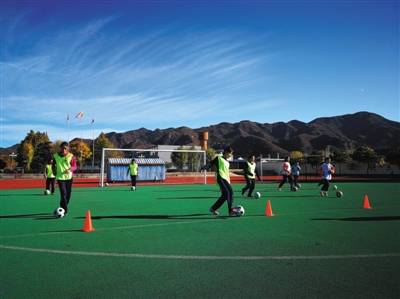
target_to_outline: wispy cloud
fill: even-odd
[[[156,127],[161,124],[167,124],[171,126],[190,124],[193,120],[204,118],[212,120],[218,117],[221,121],[230,114],[237,113],[251,101],[255,104],[265,105],[266,94],[254,94],[251,89],[257,86],[264,86],[269,79],[263,70],[268,59],[265,49],[250,45],[254,42],[245,33],[224,31],[197,32],[191,31],[175,33],[173,27],[151,32],[137,36],[132,27],[110,34],[115,17],[107,17],[79,27],[67,29],[44,38],[38,38],[29,54],[0,61],[1,66],[7,75],[4,79],[3,105],[5,122],[4,130],[11,129],[10,125],[22,120],[30,124],[46,123],[59,129],[56,133],[61,134],[66,115],[84,111],[96,120],[96,124],[103,128],[130,129],[143,126]],[[6,132],[4,139],[10,138],[12,134]],[[12,125],[22,130],[24,126]]]

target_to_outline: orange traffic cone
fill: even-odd
[[[365,195],[364,197],[363,206],[364,209],[372,209],[372,208],[369,201],[368,196],[369,195]]]
[[[95,230],[92,225],[91,214],[89,210],[88,212],[87,210],[86,215],[83,228],[82,231],[85,232],[91,232],[95,231]]]
[[[265,214],[267,217],[271,217],[275,215],[273,214],[271,205],[270,200],[267,200],[267,201],[266,207]]]

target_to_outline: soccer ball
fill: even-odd
[[[258,199],[259,198],[261,197],[261,193],[260,192],[256,192],[254,196],[254,197]]]
[[[136,190],[136,187],[135,186],[131,186],[131,190],[134,191]]]
[[[45,195],[50,195],[51,194],[50,190],[46,189],[44,192]]]
[[[298,191],[298,187],[294,186],[291,188],[291,191],[295,192]]]
[[[343,196],[343,192],[341,191],[336,191],[336,196],[339,198]]]
[[[61,207],[57,207],[59,208],[55,209],[53,213],[56,218],[61,218],[65,216],[65,210]]]
[[[106,181],[105,186],[109,186],[109,183],[107,182]]]
[[[243,206],[240,206],[240,205],[235,208],[235,209],[238,216],[243,216],[245,213],[245,208],[244,210]]]

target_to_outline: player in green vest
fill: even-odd
[[[210,164],[204,167],[205,169],[209,169],[214,166],[216,171],[216,176],[217,182],[220,188],[221,196],[217,200],[211,207],[209,211],[215,215],[219,215],[218,209],[220,208],[225,201],[227,201],[228,207],[228,212],[230,216],[239,216],[238,212],[233,206],[233,191],[230,182],[229,163],[228,159],[233,156],[233,149],[229,146],[224,149],[223,155],[218,155],[212,160]]]
[[[66,215],[68,211],[68,206],[71,196],[73,176],[73,172],[77,169],[76,160],[73,154],[69,152],[69,147],[67,142],[62,142],[60,146],[59,152],[54,154],[53,159],[53,171],[55,175],[58,185],[60,192],[60,205],[65,211]]]
[[[242,194],[243,196],[248,189],[248,197],[252,197],[252,193],[255,187],[255,180],[256,176],[260,182],[260,178],[258,172],[256,168],[255,157],[254,155],[250,155],[247,160],[244,167],[244,174],[246,182],[246,186],[242,189]]]
[[[55,190],[55,176],[53,172],[53,160],[54,159],[50,158],[45,166],[44,176],[46,181],[46,187],[45,194],[54,194]]]
[[[135,159],[132,159],[130,164],[128,167],[128,168],[127,174],[129,174],[131,179],[131,190],[134,191],[136,190],[136,180],[138,173],[138,164],[137,164]]]

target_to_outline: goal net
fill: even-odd
[[[103,148],[101,161],[100,180],[99,184],[102,188],[106,183],[125,183],[130,181],[130,176],[128,170],[130,164],[133,158],[138,165],[138,170],[137,181],[145,183],[184,184],[207,184],[207,172],[201,168],[206,164],[206,153],[204,150],[190,149],[131,149],[109,148]]]

